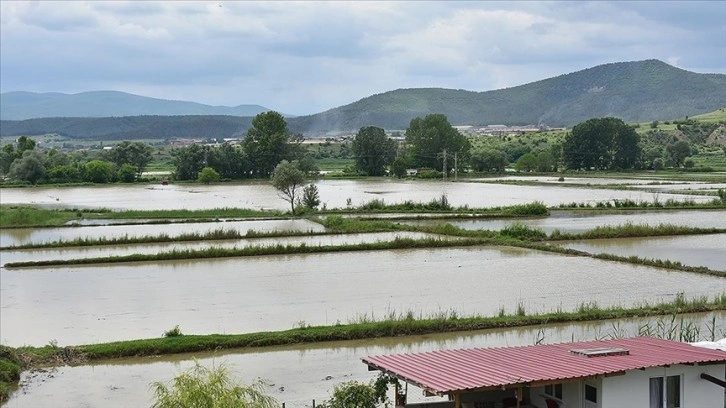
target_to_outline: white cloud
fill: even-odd
[[[513,86],[609,62],[657,58],[685,68],[725,73],[726,27],[722,21],[726,3],[652,2],[262,2],[116,1],[112,2],[0,2],[0,87],[3,92],[14,90],[74,92],[99,89],[114,89],[157,97],[192,100],[204,103],[234,105],[251,102],[292,114],[314,113],[392,89],[423,86],[484,90]]]

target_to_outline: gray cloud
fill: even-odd
[[[657,58],[693,71],[725,73],[726,2],[448,2],[113,2],[0,2],[0,88],[3,92],[15,90],[74,92],[99,89],[115,89],[149,96],[230,105],[256,103],[291,114],[314,113],[392,89],[411,87],[438,87],[484,90],[513,86],[609,62]]]

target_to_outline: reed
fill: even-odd
[[[652,236],[665,236],[706,234],[725,233],[726,228],[704,228],[674,225],[672,224],[661,224],[654,226],[643,224],[634,224],[629,222],[625,224],[612,226],[610,225],[598,226],[592,229],[582,233],[562,233],[556,230],[549,236],[549,240],[565,240],[588,239],[613,238],[645,237]]]

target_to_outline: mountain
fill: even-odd
[[[407,129],[411,119],[431,113],[444,113],[453,125],[483,125],[487,124],[569,126],[594,117],[614,116],[630,122],[676,119],[726,107],[726,75],[696,73],[677,68],[656,60],[607,64],[511,88],[482,92],[436,88],[414,89],[401,89],[371,96],[350,104],[312,115],[287,119],[291,131],[312,135],[335,131],[357,131],[360,127],[373,125],[389,130]],[[53,118],[5,121],[6,95],[21,100],[31,100],[38,95],[14,92],[2,95],[3,119],[0,123],[0,135],[9,136],[57,133],[73,138],[120,140],[138,138],[206,137],[224,138],[243,135],[250,125],[251,118],[227,116],[139,116],[91,119],[87,118]],[[120,106],[110,116],[125,115]],[[153,99],[121,94],[138,98],[152,105]],[[188,102],[162,102],[206,106]],[[87,93],[60,97],[78,97]],[[153,115],[146,108],[144,114]]]
[[[221,106],[213,106],[192,102],[168,100],[147,97],[116,91],[93,91],[74,94],[54,93],[10,92],[0,94],[0,119],[5,120],[22,120],[35,118],[58,117],[112,117],[146,115],[213,115],[252,116],[270,109],[257,105],[241,105],[233,107]]]
[[[363,126],[374,125],[389,129],[406,129],[411,119],[431,113],[444,113],[454,125],[505,124],[509,125],[542,124],[553,126],[570,126],[593,117],[615,116],[629,122],[672,119],[714,110],[726,105],[726,75],[694,73],[671,66],[659,60],[611,63],[560,76],[510,88],[483,92],[434,88],[418,89],[400,89],[368,97],[354,103],[312,115],[295,118],[296,125],[306,133],[322,132],[333,129],[342,130],[356,130]]]

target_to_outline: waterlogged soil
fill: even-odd
[[[517,223],[524,224],[534,228],[539,228],[549,234],[556,230],[565,233],[582,233],[600,226],[608,225],[613,226],[627,224],[656,226],[663,224],[703,228],[726,228],[726,210],[662,210],[660,211],[626,211],[615,214],[605,214],[589,211],[553,211],[551,216],[540,218],[499,219],[486,220],[482,219],[448,219],[399,221],[404,224],[414,225],[427,225],[450,224],[466,230],[499,230]]]
[[[46,373],[25,372],[21,381],[21,390],[11,395],[7,408],[57,406],[60,401],[67,407],[142,407],[151,405],[153,394],[149,386],[154,381],[168,382],[181,372],[193,366],[195,358],[204,366],[224,364],[236,379],[248,384],[260,378],[267,381],[266,392],[290,408],[310,407],[313,399],[318,403],[330,397],[334,386],[353,380],[367,382],[375,378],[378,372],[369,372],[359,358],[372,355],[420,352],[443,349],[532,345],[538,340],[552,343],[638,335],[640,327],[669,328],[683,320],[684,325],[692,324],[700,333],[699,339],[709,339],[713,321],[723,331],[726,318],[725,312],[669,317],[640,318],[567,324],[552,324],[542,327],[489,330],[351,341],[329,342],[316,344],[176,355],[150,358],[137,358],[113,360],[75,367],[59,367]],[[409,386],[408,401],[436,400],[423,397],[421,390]]]
[[[602,307],[618,305],[631,306],[645,302],[671,301],[681,291],[688,298],[704,295],[714,296],[726,292],[726,279],[621,263],[514,248],[468,247],[233,258],[10,270],[0,270],[1,342],[12,346],[43,345],[54,339],[60,345],[95,343],[118,340],[157,337],[177,324],[187,334],[236,333],[287,329],[303,325],[324,325],[381,318],[413,312],[417,316],[428,316],[455,311],[460,315],[496,315],[502,307],[507,313],[514,313],[520,305],[529,313],[576,309],[580,304],[593,302]]]
[[[726,272],[726,234],[707,234],[709,235],[687,236],[658,237],[590,240],[566,243],[564,247],[592,253],[604,253],[627,257],[636,256],[643,258],[668,260],[690,266],[701,266]]]
[[[0,264],[4,265],[13,262],[61,260],[123,256],[134,254],[155,254],[174,251],[201,250],[212,248],[238,249],[254,247],[295,246],[305,245],[310,247],[360,244],[365,243],[388,242],[401,238],[418,239],[437,239],[450,240],[456,237],[422,233],[400,231],[396,232],[349,234],[262,238],[248,238],[242,239],[150,244],[120,245],[57,248],[45,249],[4,250],[0,259]]]
[[[428,202],[446,195],[450,204],[454,206],[485,207],[506,206],[528,203],[537,200],[548,206],[556,206],[563,203],[581,202],[590,203],[617,200],[650,201],[671,199],[680,201],[711,202],[714,197],[708,196],[655,193],[639,191],[600,189],[559,186],[526,186],[471,182],[453,182],[410,180],[320,180],[315,182],[319,190],[321,202],[328,208],[344,208],[349,204],[357,206],[373,200],[382,200],[389,204],[407,201]],[[210,209],[227,207],[286,211],[290,208],[269,183],[236,185],[230,184],[204,186],[200,185],[142,185],[64,188],[3,188],[0,204],[35,205],[52,208],[106,208],[116,210],[135,210]]]
[[[227,230],[235,230],[243,234],[249,231],[262,232],[287,231],[308,232],[321,232],[326,230],[323,226],[315,222],[303,219],[287,219],[283,220],[225,221],[215,222],[126,225],[84,226],[79,227],[0,229],[0,246],[5,247],[33,243],[33,244],[53,242],[61,240],[68,241],[78,239],[88,239],[156,236],[165,234],[171,237],[187,234],[202,234],[220,229]]]

